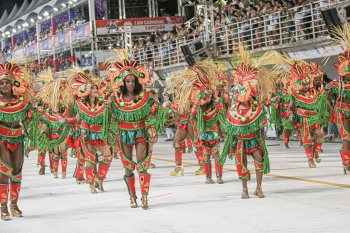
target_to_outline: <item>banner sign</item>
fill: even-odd
[[[47,44],[48,50],[52,50],[53,46],[52,40],[54,39],[53,36],[52,38],[48,38],[47,40]]]
[[[132,28],[132,33],[145,32],[154,32],[158,30],[161,31],[170,31],[173,26],[179,26],[183,24],[184,20],[182,16],[172,16],[168,17],[164,17],[144,18],[137,18],[121,19],[101,20],[97,20],[96,22],[97,34],[107,34],[115,32],[118,30],[118,27],[129,26]]]
[[[71,40],[72,42],[76,42],[77,34],[77,33],[76,29],[72,29],[74,30],[71,30]]]
[[[38,52],[37,47],[38,49],[38,47],[37,43],[34,43],[33,46],[33,55],[36,55]]]
[[[48,50],[48,39],[46,39],[42,41],[43,45],[43,49],[46,50]]]
[[[29,48],[29,55],[32,56],[34,55],[34,49],[33,45],[30,45]]]
[[[59,47],[59,36],[57,33],[54,37],[54,47],[57,48]]]
[[[64,33],[60,33],[62,34],[59,34],[59,46],[64,46],[65,40]]]
[[[65,45],[69,45],[70,43],[70,32],[69,31],[65,31],[64,34],[64,43]]]

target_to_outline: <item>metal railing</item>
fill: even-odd
[[[146,48],[134,49],[132,55],[135,60],[143,64],[153,61],[155,69],[166,68],[167,66],[179,64],[185,62],[185,58],[182,53],[181,46],[198,38],[210,38],[207,44],[211,44],[209,50],[214,57],[227,56],[233,56],[238,50],[238,45],[243,42],[250,50],[266,50],[274,48],[283,47],[291,43],[315,39],[327,39],[328,32],[320,10],[338,4],[345,1],[335,1],[329,0],[327,1],[319,1],[290,9],[288,11],[278,12],[222,26],[216,25],[213,32],[209,36],[205,37],[203,33],[200,35],[190,39],[181,38],[168,42],[147,46]]]

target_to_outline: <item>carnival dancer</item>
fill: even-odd
[[[337,69],[340,76],[339,81],[335,80],[326,86],[326,88],[328,91],[329,99],[332,95],[336,97],[335,112],[335,116],[336,120],[342,139],[342,148],[340,149],[340,153],[342,161],[344,174],[346,175],[350,175],[350,39],[350,27],[349,23],[345,22],[342,26],[337,27],[333,29],[333,34],[336,35],[331,43],[333,44],[332,51],[326,51],[331,52],[345,45],[346,45],[346,50],[338,55],[339,61],[334,64]]]
[[[191,109],[190,116],[191,114],[191,120],[196,119],[197,126],[199,134],[199,148],[204,150],[205,160],[203,161],[203,165],[206,176],[206,182],[204,183],[211,184],[215,182],[212,179],[212,174],[211,155],[215,159],[214,163],[217,177],[217,182],[220,184],[224,183],[222,176],[223,166],[219,165],[218,161],[220,150],[220,141],[222,137],[219,121],[221,115],[221,119],[224,120],[225,110],[221,102],[215,93],[214,88],[216,86],[218,73],[216,74],[205,76],[201,76],[196,69],[196,64],[190,69],[194,69],[195,75],[191,76],[187,74],[187,81],[193,85],[191,96],[196,98],[195,102]],[[194,82],[191,78],[196,80]]]
[[[223,114],[222,104],[214,103],[214,99],[218,101],[215,94],[214,89],[218,81],[218,70],[216,65],[213,61],[207,60],[197,62],[197,63],[179,76],[175,77],[171,80],[171,89],[176,88],[176,92],[181,93],[178,98],[177,109],[181,118],[179,119],[186,119],[185,124],[179,124],[174,140],[177,165],[171,175],[176,175],[180,170],[183,176],[184,170],[182,163],[181,141],[189,134],[191,138],[195,138],[195,145],[197,158],[200,165],[202,165],[207,178],[207,183],[213,183],[211,176],[211,164],[210,159],[212,155],[217,159],[219,150],[219,143],[222,136],[220,133],[220,128],[218,122],[218,111],[217,107],[220,106],[220,113]],[[188,121],[187,112],[189,112],[193,104],[194,104],[192,116],[189,122]],[[222,183],[220,168],[217,165],[218,178],[218,182]],[[196,94],[200,95],[200,100],[196,101]],[[186,123],[186,131],[182,128]],[[197,116],[197,111],[202,115]],[[202,124],[198,128],[198,122]],[[197,105],[201,106],[198,111]],[[203,111],[205,112],[205,116],[203,116]],[[197,174],[202,171],[200,169]],[[204,152],[206,156],[204,158]]]
[[[23,160],[24,155],[23,150],[23,139],[22,128],[20,124],[21,120],[22,122],[27,118],[32,118],[30,141],[34,142],[37,135],[38,116],[37,112],[32,110],[32,109],[36,108],[37,100],[33,97],[36,93],[28,93],[28,85],[24,80],[25,72],[17,65],[10,61],[0,65],[0,93],[1,91],[0,105],[0,185],[1,220],[10,220],[10,215],[7,207],[8,199],[9,197],[11,202],[10,207],[11,215],[14,217],[21,217],[23,212],[18,209],[17,203],[21,187]],[[33,98],[30,105],[27,101],[28,98]]]
[[[109,112],[103,99],[99,97],[101,94],[98,85],[94,82],[77,66],[73,66],[72,70],[73,74],[68,79],[68,84],[66,89],[67,93],[71,93],[79,97],[78,98],[75,103],[73,98],[69,102],[68,106],[71,106],[71,103],[74,103],[74,109],[77,113],[76,117],[64,119],[65,118],[58,117],[59,122],[65,123],[73,126],[82,122],[78,131],[81,150],[80,153],[84,154],[86,180],[89,185],[90,190],[92,194],[97,194],[96,187],[101,191],[104,191],[103,182],[109,169],[112,159],[112,157],[110,149],[106,142],[108,136]],[[94,165],[98,164],[97,150],[101,152],[104,158],[99,164],[96,182],[95,179],[95,170]]]
[[[151,176],[147,171],[150,165],[150,158],[151,154],[150,145],[150,138],[145,123],[150,114],[155,115],[163,108],[149,95],[151,94],[143,89],[142,85],[150,85],[151,75],[146,70],[144,66],[135,61],[131,61],[127,60],[128,56],[124,50],[114,50],[114,56],[108,60],[109,64],[110,78],[113,90],[119,90],[113,93],[113,100],[111,107],[113,115],[116,119],[116,123],[111,123],[111,129],[115,130],[115,137],[118,138],[117,143],[121,161],[125,169],[125,174],[124,179],[128,189],[130,197],[130,207],[134,208],[138,207],[135,186],[135,180],[134,169],[139,173],[139,179],[142,197],[142,209],[148,209],[148,202],[147,197],[149,192]],[[132,153],[134,146],[136,151],[136,162],[133,161]],[[156,131],[161,130],[162,126],[156,127]],[[161,118],[157,118],[157,123],[161,122]]]
[[[164,92],[163,95],[164,100],[163,105],[163,109],[168,112],[167,116],[167,120],[168,120],[165,126],[165,130],[167,135],[167,139],[164,141],[172,141],[175,135],[172,129],[173,128],[167,127],[173,125],[173,119],[175,119],[174,113],[171,111],[167,111],[169,104],[170,106],[171,100],[171,94],[167,92]]]
[[[290,81],[292,89],[291,100],[289,105],[287,114],[290,119],[293,120],[293,124],[296,126],[297,130],[301,130],[302,134],[302,141],[308,159],[309,167],[312,168],[317,168],[314,159],[315,156],[317,162],[320,162],[318,154],[319,149],[322,144],[317,141],[313,142],[311,135],[313,132],[319,138],[324,138],[324,133],[322,127],[325,121],[325,115],[327,108],[327,96],[324,94],[319,94],[317,90],[313,88],[313,77],[310,71],[310,66],[302,63],[294,63],[290,71],[294,78]]]
[[[300,142],[300,146],[302,146],[302,137],[301,132],[297,130],[293,124],[293,121],[290,120],[287,114],[288,109],[290,101],[290,95],[292,92],[290,84],[290,80],[294,77],[288,73],[280,73],[279,76],[280,76],[279,85],[281,85],[281,88],[278,88],[277,96],[271,98],[271,102],[275,104],[271,109],[271,117],[270,121],[274,123],[278,129],[282,119],[283,133],[283,137],[286,149],[289,149],[289,139],[292,132],[296,131]],[[280,109],[280,113],[276,113],[277,109]],[[264,104],[269,101],[269,98]],[[280,115],[281,119],[278,119]]]
[[[184,151],[184,147],[183,143],[185,139],[189,136],[193,143],[195,147],[195,152],[199,166],[199,170],[195,171],[195,175],[201,175],[205,174],[203,166],[204,154],[203,150],[199,150],[196,138],[197,129],[195,125],[191,123],[193,122],[189,122],[189,114],[190,108],[186,109],[186,112],[180,107],[179,102],[181,92],[180,88],[176,88],[177,95],[174,100],[174,101],[170,103],[168,107],[171,111],[175,113],[176,116],[177,128],[175,135],[173,139],[173,146],[175,150],[175,161],[176,165],[174,169],[170,174],[172,176],[177,176],[180,171],[182,176],[184,175],[184,168],[182,164],[182,159]]]
[[[38,96],[47,106],[42,116],[43,126],[41,130],[41,138],[38,146],[38,150],[46,152],[46,149],[52,149],[53,154],[52,156],[52,160],[54,172],[54,178],[58,178],[58,174],[59,160],[61,160],[62,172],[62,179],[66,178],[67,165],[68,159],[68,154],[65,142],[66,142],[67,130],[64,124],[58,122],[56,117],[60,116],[64,118],[67,116],[67,108],[63,102],[63,91],[65,87],[65,81],[58,79],[54,80],[54,78],[51,69],[47,69],[39,75],[39,80],[48,82],[42,88],[38,95]]]
[[[323,72],[321,68],[318,64],[313,62],[309,62],[310,70],[313,80],[313,84],[314,88],[318,91],[319,96],[324,95],[326,95],[324,88],[323,81]],[[320,138],[315,134],[313,135],[314,139],[314,154],[316,162],[319,163],[321,162],[321,158],[319,156],[319,152],[323,152],[322,146],[325,137]],[[325,112],[326,116],[323,118],[322,122],[317,122],[320,124],[325,121],[324,119],[327,118],[327,123],[328,121],[328,111]],[[323,132],[323,135],[325,135],[323,127],[321,127],[321,131]]]
[[[238,59],[244,61],[237,67],[237,71],[233,72],[234,77],[231,78],[234,84],[232,91],[234,92],[234,101],[228,111],[226,126],[226,130],[228,137],[225,143],[223,151],[219,159],[219,164],[222,165],[225,163],[227,156],[233,158],[232,154],[236,152],[235,161],[239,177],[242,181],[243,191],[241,198],[245,199],[249,198],[247,183],[250,178],[250,172],[247,167],[247,155],[251,154],[254,160],[257,182],[257,186],[254,194],[261,198],[265,197],[262,190],[262,183],[263,173],[267,174],[270,170],[268,154],[265,143],[265,138],[264,127],[266,123],[266,111],[262,103],[271,92],[275,90],[275,83],[271,74],[263,65],[269,63],[272,59],[273,52],[266,52],[254,68],[253,65],[253,60],[246,50],[243,45],[240,45],[240,55]]]
[[[225,111],[225,115],[227,115],[227,111],[230,104],[230,97],[228,93],[227,94],[228,85],[227,72],[223,72],[220,68],[219,70],[219,75],[218,79],[219,81],[216,87],[216,92],[219,99],[223,106]],[[224,142],[224,136],[221,141],[222,142]],[[224,132],[220,132],[223,134],[224,134]]]
[[[45,161],[47,151],[45,147],[45,149],[41,149],[37,148],[38,149],[38,165],[40,165],[39,174],[40,175],[44,175],[45,173],[45,166],[46,168]],[[37,106],[37,108],[39,116],[39,121],[38,128],[39,132],[40,132],[43,126],[43,122],[42,119],[46,108],[45,104],[41,103],[43,104]],[[50,167],[51,173],[55,172],[53,170],[52,160],[51,149],[48,154],[50,163]],[[37,147],[37,145],[35,146]]]

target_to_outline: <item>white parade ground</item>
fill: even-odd
[[[124,171],[120,159],[114,159],[104,184],[105,191],[95,195],[91,194],[88,185],[77,185],[72,176],[75,168],[76,159],[69,157],[67,175],[67,179],[55,179],[47,167],[45,175],[38,176],[37,151],[31,152],[29,158],[25,158],[19,207],[23,212],[23,217],[0,222],[0,233],[36,232],[75,232],[189,232],[193,233],[200,232],[305,232],[349,232],[350,177],[343,174],[339,149],[342,143],[324,143],[324,153],[319,153],[323,161],[315,168],[309,168],[304,150],[300,148],[298,142],[290,142],[290,150],[285,150],[283,141],[267,140],[271,166],[271,173],[263,178],[263,190],[266,198],[260,199],[253,195],[256,185],[255,173],[248,184],[250,199],[245,200],[241,199],[242,186],[235,170],[234,161],[227,159],[223,176],[224,184],[217,184],[214,169],[213,176],[214,184],[205,184],[205,176],[194,176],[197,160],[194,153],[184,155],[185,176],[171,177],[170,173],[174,167],[174,150],[171,142],[165,142],[162,136],[155,146],[152,161],[157,166],[148,172],[152,174],[149,197],[149,209],[144,211],[141,207],[134,209],[129,207],[129,197],[123,178]],[[141,194],[137,174],[136,177],[136,189],[139,206]],[[46,156],[46,165],[50,161]],[[251,171],[253,166],[249,165]]]

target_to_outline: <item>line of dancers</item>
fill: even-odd
[[[45,158],[48,151],[50,160],[50,169],[57,179],[60,161],[63,179],[67,177],[68,148],[72,149],[72,156],[77,159],[74,176],[78,185],[87,183],[92,194],[98,193],[96,189],[104,191],[103,183],[113,159],[113,153],[118,154],[125,170],[124,178],[130,198],[130,208],[138,207],[135,185],[135,176],[137,172],[141,189],[142,209],[148,209],[148,196],[151,179],[148,169],[155,166],[151,161],[153,147],[171,112],[176,114],[177,130],[173,140],[173,146],[175,150],[175,167],[170,176],[184,175],[184,167],[182,161],[185,140],[190,148],[194,147],[199,167],[195,175],[206,175],[205,183],[213,185],[212,158],[214,162],[216,182],[223,185],[222,171],[227,158],[235,159],[238,175],[242,182],[242,199],[249,199],[247,182],[252,177],[247,165],[247,155],[252,156],[256,171],[257,185],[254,194],[260,198],[265,197],[262,188],[263,174],[270,173],[270,164],[265,141],[265,130],[268,120],[266,112],[270,111],[270,122],[278,127],[283,124],[285,145],[289,148],[288,141],[290,132],[296,130],[305,150],[309,168],[316,168],[316,163],[322,162],[319,155],[324,139],[323,127],[331,120],[338,124],[343,141],[340,152],[343,165],[344,174],[350,174],[350,40],[350,27],[347,23],[334,31],[339,36],[332,41],[336,46],[347,45],[347,50],[339,55],[339,63],[335,63],[341,79],[323,87],[323,73],[319,65],[279,54],[275,51],[268,51],[258,60],[241,44],[234,62],[236,66],[232,77],[228,78],[226,71],[227,67],[221,62],[208,59],[198,62],[180,75],[171,79],[168,86],[168,93],[174,93],[176,99],[163,106],[158,102],[157,93],[146,90],[145,86],[151,86],[151,75],[142,64],[128,59],[128,54],[121,50],[113,50],[113,56],[107,60],[109,75],[104,79],[88,74],[74,65],[67,80],[55,79],[53,74],[49,69],[42,72],[37,79],[46,83],[39,93],[35,92],[29,70],[24,66],[18,65],[19,60],[13,59],[0,65],[0,188],[1,220],[9,220],[8,200],[12,217],[21,217],[22,213],[17,204],[20,193],[24,155],[29,151],[38,150],[39,175],[45,174]],[[230,96],[227,92],[229,79],[233,83]],[[226,137],[224,147],[220,151],[220,143]],[[331,101],[335,96],[336,105],[334,110]],[[136,159],[132,158],[135,149]]]

